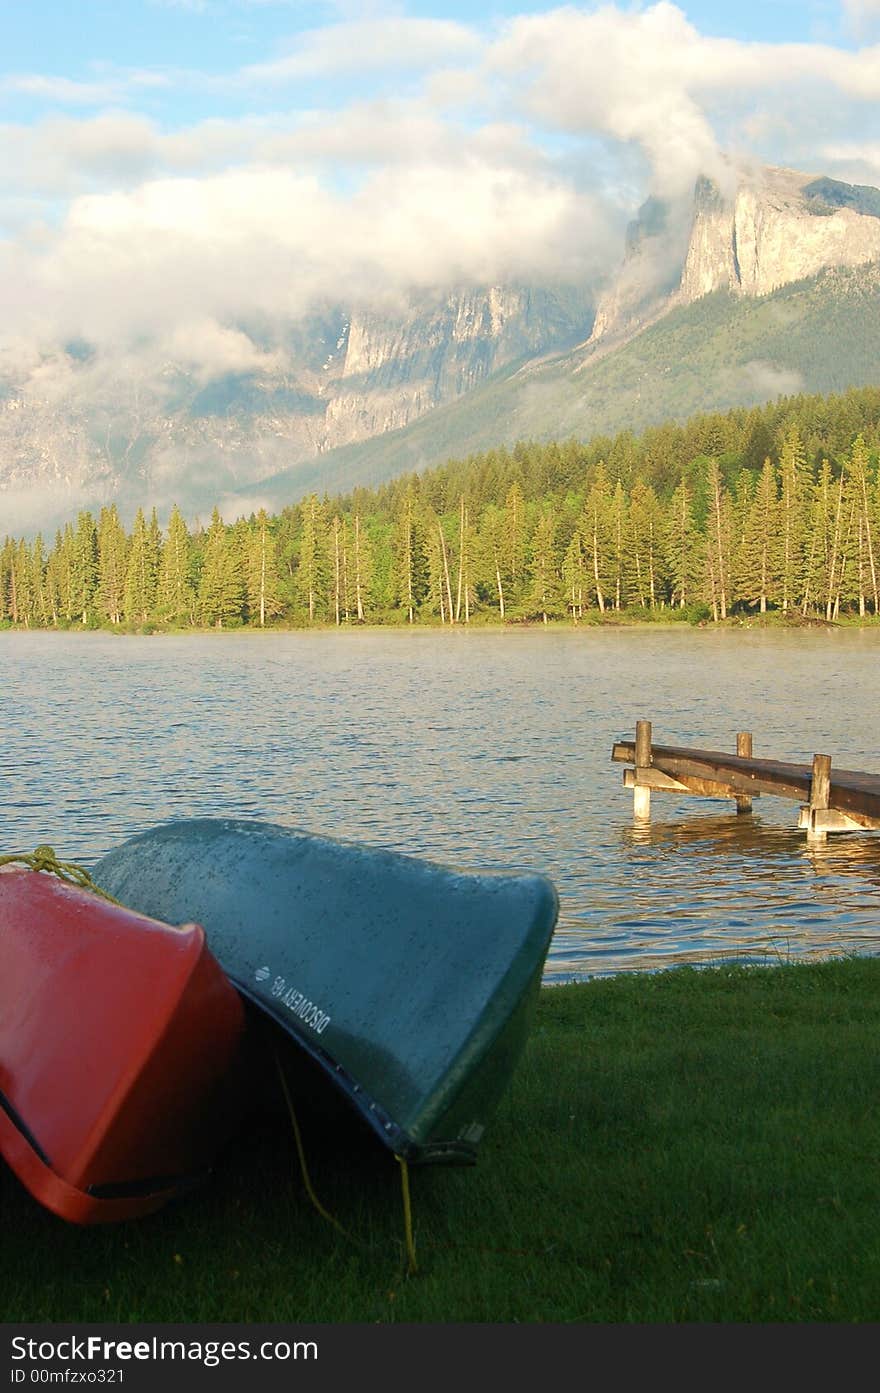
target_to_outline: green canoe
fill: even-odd
[[[256,820],[197,819],[172,822],[134,837],[107,854],[93,870],[94,881],[126,905],[166,923],[202,923],[210,949],[240,993],[281,1027],[327,1074],[390,1149],[408,1161],[473,1161],[487,1122],[508,1081],[526,1036],[558,910],[556,889],[543,875],[465,872],[388,851],[305,834]]]

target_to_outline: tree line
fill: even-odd
[[[6,537],[0,550],[0,624],[31,628],[104,627],[147,631],[166,628],[385,623],[579,622],[625,612],[716,621],[751,613],[831,619],[880,613],[880,390],[864,389],[834,398],[795,398],[766,408],[732,412],[608,441],[523,443],[333,499],[313,494],[271,516],[263,511],[227,524],[216,507],[207,526],[188,523],[176,505],[164,525],[140,509],[127,531],[114,504],[80,512],[52,540]]]

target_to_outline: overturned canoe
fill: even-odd
[[[146,914],[173,922],[192,918],[204,925],[212,952],[241,993],[282,1027],[324,1070],[389,1148],[409,1161],[473,1161],[487,1121],[507,1083],[526,1035],[559,907],[551,881],[536,874],[466,873],[387,851],[304,834],[261,821],[198,819],[167,824],[132,838],[103,858],[93,869],[94,880],[119,899]]]
[[[236,1071],[240,1064],[244,1010],[241,999],[207,949],[203,929],[191,923],[174,929],[39,871],[0,868],[0,1153],[33,1197],[66,1220],[84,1224],[132,1218],[156,1210],[207,1173],[236,1119]]]

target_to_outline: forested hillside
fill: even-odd
[[[467,453],[527,439],[548,442],[574,435],[581,439],[627,427],[639,432],[664,421],[684,422],[696,413],[718,412],[765,403],[783,393],[828,394],[880,382],[880,264],[828,271],[754,299],[720,291],[673,310],[620,346],[590,348],[500,372],[455,403],[443,405],[401,431],[329,452],[260,484],[260,491],[279,505],[292,494],[348,488],[354,483],[372,484]]]
[[[264,511],[226,525],[216,508],[208,526],[189,526],[176,506],[165,524],[141,511],[127,533],[114,506],[78,513],[51,540],[5,538],[0,555],[0,624],[37,628],[107,628],[150,632],[158,628],[385,623],[446,625],[494,622],[582,622],[622,616],[724,620],[735,615],[778,613],[788,619],[866,617],[880,614],[880,388],[862,388],[833,397],[781,397],[773,406],[697,416],[688,422],[581,442],[517,443],[338,498],[311,496],[271,517]]]

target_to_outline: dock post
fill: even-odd
[[[638,775],[640,771],[648,769],[652,762],[652,726],[650,721],[638,720],[636,726],[635,751],[635,777],[633,811],[635,819],[645,821],[650,819],[651,792],[650,787],[638,785]]]
[[[831,756],[818,754],[813,757],[807,837],[808,842],[826,842],[827,832],[825,828],[816,825],[817,821],[814,815],[817,811],[823,811],[829,809],[830,795]]]
[[[753,757],[753,740],[751,732],[738,732],[736,739],[736,755],[749,758]],[[753,811],[752,798],[748,795],[738,795],[735,800],[737,814],[748,814]]]

